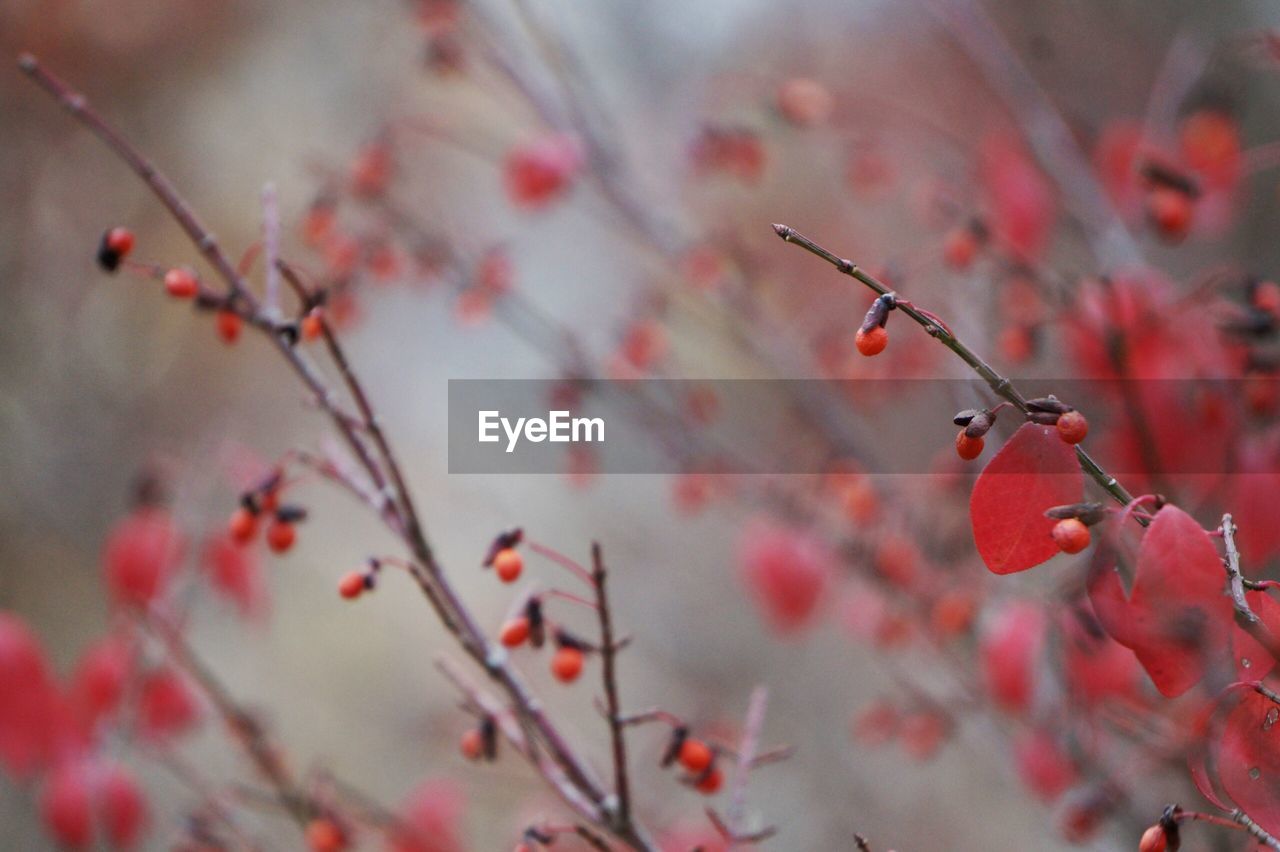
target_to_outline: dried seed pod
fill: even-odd
[[[875,300],[868,311],[860,328],[861,332],[868,332],[877,327],[884,327],[887,321],[888,313],[896,307],[896,298],[890,294],[885,294]]]
[[[1073,408],[1057,399],[1053,394],[1045,397],[1031,399],[1026,401],[1027,410],[1032,413],[1045,412],[1060,415],[1072,410]]]
[[[514,528],[499,534],[492,542],[482,563],[483,567],[491,567],[496,557],[501,551],[514,548],[523,540],[523,533],[521,528]]]
[[[673,728],[671,737],[660,761],[660,765],[664,768],[668,767],[674,763],[678,758],[685,742],[688,737],[689,732],[686,726],[681,725]]]
[[[1078,519],[1087,526],[1095,525],[1106,518],[1107,512],[1105,504],[1098,502],[1082,502],[1052,507],[1045,512],[1045,516],[1054,520],[1063,520],[1073,518]]]
[[[969,439],[981,438],[989,431],[994,424],[996,417],[995,413],[989,410],[982,410],[975,415],[964,428],[964,433]]]
[[[953,418],[953,423],[958,426],[967,426],[972,420],[972,419],[982,412],[978,409],[966,409],[957,413]]]

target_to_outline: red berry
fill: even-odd
[[[344,830],[333,820],[326,817],[320,817],[313,819],[306,827],[306,841],[311,852],[340,852],[347,847],[347,840]]]
[[[197,293],[199,288],[196,277],[188,269],[176,267],[169,270],[164,277],[164,285],[168,294],[176,298],[193,298]]]
[[[500,580],[505,583],[511,583],[518,579],[522,572],[523,566],[523,560],[519,553],[513,548],[504,548],[497,553],[493,561],[493,566]]]
[[[268,528],[266,537],[268,545],[273,552],[280,554],[287,552],[293,545],[296,539],[296,529],[293,523],[286,521],[274,520]]]
[[[682,743],[678,757],[679,762],[692,773],[699,774],[705,771],[711,764],[713,757],[712,751],[703,741],[693,738],[688,738]]]
[[[1187,235],[1191,226],[1193,211],[1193,200],[1184,190],[1168,186],[1156,186],[1148,194],[1146,208],[1148,218],[1164,240],[1173,243],[1181,242]]]
[[[1167,839],[1165,831],[1159,824],[1153,825],[1146,829],[1141,838],[1138,848],[1139,852],[1165,852],[1167,845]]]
[[[134,245],[134,234],[124,227],[116,227],[106,231],[103,235],[98,248],[97,259],[101,267],[109,272],[114,272],[122,261],[131,251]]]
[[[354,599],[360,596],[366,589],[365,575],[357,571],[353,571],[344,575],[340,580],[338,585],[338,589],[341,596],[346,599]]]
[[[500,635],[500,641],[505,647],[512,648],[522,645],[527,639],[530,633],[530,623],[528,618],[522,616],[512,619],[503,625]]]
[[[115,849],[130,849],[136,846],[146,826],[147,818],[147,804],[136,779],[122,768],[114,766],[107,769],[107,774],[100,779],[97,794],[98,815],[110,846]]]
[[[230,309],[221,309],[217,312],[215,322],[217,333],[221,340],[228,344],[235,343],[241,332],[243,322],[240,316]]]
[[[249,509],[242,506],[236,509],[231,516],[228,526],[228,531],[232,539],[239,544],[246,544],[256,535],[258,522],[257,515]]]
[[[722,772],[717,768],[711,770],[701,777],[696,784],[696,789],[705,795],[711,795],[717,792],[721,788],[723,780]]]
[[[307,314],[303,318],[300,323],[300,333],[303,340],[310,341],[316,340],[321,336],[323,329],[322,309],[318,308],[314,308]]]
[[[779,112],[792,124],[802,127],[810,127],[824,124],[832,113],[834,106],[834,99],[829,90],[819,82],[810,78],[799,77],[790,79],[783,83],[777,93],[777,104]]]
[[[134,234],[129,229],[117,226],[107,231],[104,238],[104,243],[106,247],[115,252],[122,259],[132,251],[135,243]]]
[[[551,664],[551,670],[554,676],[559,680],[566,683],[570,683],[576,680],[580,675],[584,665],[584,656],[582,651],[576,648],[566,646],[558,649],[552,659]]]
[[[1088,421],[1079,411],[1069,411],[1059,417],[1056,426],[1057,430],[1062,440],[1069,444],[1075,445],[1083,441],[1088,432]]]
[[[472,728],[464,733],[460,742],[460,749],[463,756],[472,761],[479,761],[485,754],[485,740],[483,732],[478,728]]]
[[[945,262],[953,269],[959,271],[965,270],[972,264],[978,248],[978,241],[971,227],[963,226],[955,229],[946,235],[943,246],[943,254]]]
[[[1088,527],[1077,518],[1070,518],[1059,521],[1053,528],[1052,533],[1053,538],[1059,549],[1068,554],[1076,554],[1088,547],[1090,543],[1090,533]]]
[[[40,809],[46,828],[63,847],[71,849],[88,848],[92,840],[92,820],[90,787],[87,768],[78,764],[73,764],[57,770],[47,780],[41,794]]]
[[[868,330],[859,329],[855,338],[855,346],[863,356],[873,356],[883,351],[887,345],[887,332],[885,328],[880,326],[875,326]]]
[[[984,440],[982,437],[972,438],[967,435],[962,428],[957,435],[955,444],[957,452],[960,458],[966,461],[976,459],[982,452],[984,448]]]

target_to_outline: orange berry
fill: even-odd
[[[338,590],[340,595],[346,599],[354,599],[359,597],[366,589],[366,582],[364,573],[353,571],[343,575],[338,584]]]
[[[522,616],[509,620],[502,628],[500,634],[500,643],[506,647],[513,648],[522,645],[530,635],[530,624],[528,618]]]
[[[306,829],[306,841],[311,852],[339,852],[347,847],[347,841],[345,833],[339,825],[331,819],[322,817],[311,820]]]
[[[967,631],[972,625],[977,607],[973,596],[967,591],[954,590],[943,593],[934,603],[931,612],[931,625],[936,632],[944,636],[954,636]]]
[[[1059,549],[1068,554],[1077,554],[1089,546],[1091,537],[1088,527],[1077,518],[1069,518],[1060,521],[1053,527],[1052,534],[1053,538]]]
[[[197,280],[193,274],[185,268],[175,267],[167,271],[164,277],[164,285],[169,295],[178,298],[186,299],[194,297],[199,289]]]
[[[780,113],[792,124],[803,127],[810,127],[824,124],[832,113],[834,106],[834,99],[829,90],[821,83],[813,79],[800,77],[787,80],[778,90],[777,105]]]
[[[556,678],[565,683],[570,683],[576,680],[580,675],[584,665],[584,656],[582,651],[576,648],[566,646],[558,649],[551,660],[551,671]]]
[[[523,560],[519,553],[513,548],[504,548],[497,553],[493,561],[493,566],[500,580],[505,583],[511,583],[518,579],[522,572],[523,566]]]
[[[240,544],[244,544],[250,541],[256,533],[258,520],[256,514],[245,507],[241,506],[233,512],[228,525],[228,531],[233,540]]]
[[[1061,415],[1058,419],[1056,426],[1059,435],[1064,442],[1074,445],[1083,441],[1088,432],[1088,421],[1079,411],[1070,411]]]
[[[296,539],[296,530],[295,525],[287,521],[274,520],[268,528],[266,537],[268,545],[273,552],[280,554],[287,552],[293,545]]]
[[[1146,210],[1149,220],[1166,242],[1176,243],[1182,241],[1188,234],[1191,226],[1193,213],[1193,201],[1185,191],[1170,186],[1157,186],[1152,189],[1147,197]]]
[[[232,310],[226,309],[221,309],[217,311],[215,323],[218,336],[227,344],[235,343],[241,332],[243,322],[240,316]]]
[[[855,338],[855,346],[863,356],[873,356],[883,351],[887,345],[887,330],[881,326],[875,326],[868,330],[859,329]]]
[[[965,430],[961,429],[957,435],[955,446],[959,457],[966,461],[976,459],[982,452],[984,448],[984,440],[982,437],[972,438],[965,434]]]
[[[101,267],[109,272],[114,272],[125,257],[131,252],[135,241],[133,233],[128,229],[121,227],[116,227],[106,231],[103,235],[98,248],[97,259]]]
[[[1153,825],[1146,829],[1141,838],[1138,848],[1139,852],[1165,852],[1167,845],[1167,839],[1165,831],[1159,824]]]
[[[300,323],[300,334],[303,340],[310,341],[316,340],[321,336],[323,329],[322,313],[320,308],[314,308],[303,317]]]
[[[682,743],[678,757],[680,763],[692,773],[697,774],[704,772],[711,764],[713,757],[711,749],[703,742],[694,738],[688,738]]]
[[[1262,281],[1254,288],[1252,299],[1254,306],[1263,311],[1275,315],[1280,314],[1280,285],[1272,281]]]
[[[723,780],[723,774],[718,768],[712,769],[699,779],[696,785],[696,789],[705,795],[711,795],[717,792],[721,788]]]
[[[485,755],[484,733],[478,728],[472,728],[464,733],[460,742],[460,749],[463,756],[472,761],[478,761]]]
[[[978,246],[978,241],[971,228],[966,225],[955,229],[948,233],[944,240],[943,247],[943,256],[946,264],[955,270],[960,271],[967,269],[972,263],[977,252]]]

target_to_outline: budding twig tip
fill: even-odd
[[[778,236],[785,240],[789,240],[792,233],[792,229],[786,225],[775,223],[772,226]]]

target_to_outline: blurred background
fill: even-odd
[[[756,683],[771,689],[765,741],[795,745],[796,757],[753,776],[749,800],[781,832],[772,849],[850,849],[853,831],[872,837],[878,849],[1065,849],[1045,808],[1018,785],[996,719],[973,719],[928,763],[851,739],[854,711],[895,682],[898,666],[852,640],[836,616],[794,639],[770,635],[738,579],[736,542],[747,511],[726,504],[690,518],[673,506],[669,476],[601,476],[584,488],[561,476],[449,476],[445,449],[447,379],[556,376],[548,351],[501,323],[461,324],[445,287],[387,287],[366,294],[348,346],[404,459],[441,558],[484,624],[500,624],[509,594],[473,567],[496,531],[519,524],[538,540],[585,559],[591,539],[606,546],[622,630],[635,637],[623,660],[625,704],[635,709],[660,704],[707,724],[738,720]],[[128,511],[131,482],[149,464],[168,471],[177,516],[197,530],[221,522],[239,489],[228,469],[247,456],[270,460],[292,446],[314,446],[325,425],[262,340],[224,348],[204,318],[179,308],[141,281],[102,275],[92,258],[103,228],[125,222],[137,231],[140,257],[167,264],[192,260],[192,248],[135,178],[14,70],[0,72],[0,483],[0,608],[18,613],[40,634],[63,672],[108,622],[99,555],[110,526]],[[28,49],[76,86],[167,171],[234,255],[259,237],[262,185],[276,184],[289,230],[287,253],[308,260],[296,226],[332,175],[397,116],[422,115],[466,143],[418,153],[398,201],[471,253],[501,243],[514,261],[516,289],[603,352],[657,272],[629,229],[600,214],[600,190],[586,188],[545,217],[509,209],[493,158],[528,137],[529,111],[484,79],[430,74],[416,8],[393,0],[264,2],[9,0],[0,6],[0,56]],[[854,256],[891,257],[926,239],[906,200],[876,208],[829,187],[844,180],[844,159],[820,139],[779,132],[764,177],[752,188],[716,188],[693,198],[681,163],[708,113],[770,133],[778,122],[755,106],[791,76],[816,77],[833,91],[846,133],[878,141],[901,155],[901,173],[925,167],[964,191],[971,154],[985,134],[1018,121],[935,5],[892,2],[660,2],[596,8],[542,0],[527,5],[579,53],[647,205],[674,231],[735,232],[745,258],[783,251],[767,225],[785,220]],[[475,767],[456,754],[465,721],[431,659],[453,649],[413,588],[398,576],[356,607],[333,594],[335,578],[392,542],[342,495],[309,485],[303,497],[312,514],[293,553],[265,561],[271,613],[249,624],[212,597],[197,607],[191,641],[238,695],[265,714],[298,767],[327,767],[389,805],[426,777],[452,776],[466,793],[469,848],[504,849],[546,802],[534,777],[513,759]],[[1280,19],[1269,3],[1061,2],[983,4],[1010,47],[1073,128],[1088,136],[1116,116],[1145,117],[1171,45],[1184,44],[1191,69],[1167,72],[1198,78],[1208,44]],[[688,376],[814,375],[803,359],[764,368],[724,342],[732,331],[676,300],[671,344]],[[702,804],[657,770],[663,735],[642,729],[632,738],[641,808],[659,825],[700,824]],[[556,713],[603,760],[606,731],[590,705],[591,687],[555,688],[536,661],[529,665]],[[46,848],[31,790],[0,779],[0,849]],[[165,848],[191,795],[152,764],[122,752],[154,784],[152,848]],[[210,723],[183,750],[216,775],[246,774],[239,757]],[[830,272],[790,255],[770,271],[781,302],[812,296],[807,280]],[[1237,250],[1262,263],[1275,260],[1274,219],[1262,214],[1234,236]],[[1265,140],[1280,100],[1274,82],[1246,93],[1248,135]],[[956,292],[944,303],[961,328],[981,326],[979,301]],[[292,826],[266,818],[260,832],[273,849],[297,845]],[[499,32],[520,26],[516,6],[490,2],[484,14]],[[1068,244],[1054,259],[1071,270],[1091,269],[1097,259]],[[1087,848],[1130,848],[1104,831]],[[1053,375],[1050,351],[1026,370]],[[850,331],[865,301],[854,294]]]

